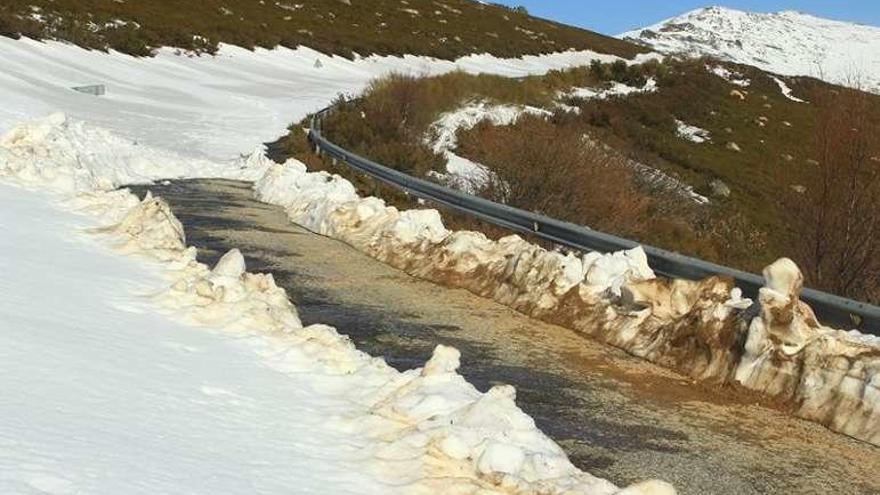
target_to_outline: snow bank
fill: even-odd
[[[221,163],[184,157],[178,154],[139,144],[120,137],[104,129],[71,119],[61,112],[18,125],[0,137],[0,149],[5,150],[0,156],[0,172],[20,185],[70,194],[112,190],[124,184],[148,183],[158,179],[213,177],[246,180],[255,180],[264,172],[268,164],[262,152],[235,163]]]
[[[736,381],[747,387],[798,404],[798,415],[821,422],[834,430],[878,444],[880,350],[875,342],[855,338],[849,333],[820,328],[808,309],[782,317],[767,294],[781,292],[801,307],[796,294],[779,288],[781,277],[772,265],[765,274],[769,288],[762,291],[760,315],[752,319],[751,302],[728,279],[713,277],[700,281],[656,279],[641,248],[625,253],[575,255],[548,251],[513,235],[494,241],[477,232],[448,232],[435,209],[400,212],[377,198],[359,198],[348,181],[322,172],[309,173],[304,165],[292,159],[284,165],[273,165],[255,185],[256,197],[262,201],[283,206],[292,221],[316,232],[340,239],[371,256],[416,276],[464,288],[530,315],[575,329],[651,361],[698,378],[726,383]],[[780,368],[781,358],[789,350],[778,336],[765,337],[764,328],[778,328],[779,334],[791,334],[795,339],[809,328],[812,333],[826,335],[827,345],[814,347],[811,354],[797,353],[786,359],[793,365]]]
[[[170,281],[167,288],[150,298],[155,307],[187,323],[265,336],[259,339],[247,338],[271,367],[283,372],[320,374],[321,386],[340,391],[348,399],[345,417],[337,418],[353,435],[370,440],[368,460],[386,484],[407,487],[406,492],[560,494],[675,494],[667,483],[651,482],[622,489],[578,470],[559,447],[537,429],[533,421],[515,406],[513,388],[501,386],[482,394],[458,374],[459,354],[454,348],[438,347],[424,368],[400,373],[386,364],[355,349],[350,340],[323,324],[304,327],[285,293],[269,275],[248,274],[242,254],[232,249],[212,269],[196,261],[195,248],[187,248],[183,229],[164,200],[149,195],[139,202],[128,192],[105,191],[118,181],[149,177],[146,164],[160,156],[173,160],[175,155],[161,155],[155,150],[124,143],[109,134],[58,117],[18,127],[0,140],[0,178],[35,187],[42,181],[88,211],[99,211],[102,217],[119,219],[98,231],[110,244],[127,253],[150,258],[164,268]],[[289,167],[272,166],[258,184],[260,195],[267,200],[287,202],[288,213],[316,230],[348,240],[359,247],[371,244],[375,255],[390,259],[414,246],[433,246],[452,240],[447,249],[474,252],[473,246],[482,245],[486,263],[502,263],[496,244],[471,233],[452,235],[443,226],[436,210],[399,212],[374,198],[358,199],[351,184],[336,177],[307,173],[304,166],[292,162]],[[519,273],[520,282],[511,286],[511,296],[525,288],[540,282],[560,294],[583,277],[584,264],[579,258],[534,249],[532,254],[548,267],[540,274]],[[644,259],[633,252],[611,266],[592,266],[597,278],[615,280],[603,272],[623,269]],[[255,155],[242,164],[217,168],[218,174],[255,173],[265,162]],[[511,253],[521,252],[526,243],[511,237],[497,245]],[[205,163],[170,162],[171,171],[194,171]]]
[[[782,259],[764,269],[766,284],[760,291],[761,316],[751,321],[743,356],[736,370],[736,380],[750,388],[787,399],[796,406],[799,415],[874,444],[880,446],[880,347],[875,339],[862,339],[849,333],[822,327],[809,307],[798,299],[804,279],[797,266],[790,259]]]

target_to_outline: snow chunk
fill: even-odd
[[[740,73],[732,71],[722,66],[718,65],[714,66],[706,65],[706,69],[713,74],[714,74],[728,82],[737,86],[744,87],[748,87],[751,85],[751,81]]]
[[[657,84],[655,78],[650,78],[642,88],[629,86],[619,82],[612,82],[609,87],[603,89],[587,88],[574,88],[567,92],[561,92],[558,96],[588,100],[595,99],[601,100],[618,97],[623,97],[634,94],[651,93],[657,91]]]
[[[688,124],[680,120],[676,120],[677,131],[677,135],[682,138],[689,141],[700,144],[700,143],[704,143],[710,140],[710,134],[707,130],[694,126]]]
[[[586,254],[583,259],[584,273],[584,283],[588,286],[604,291],[609,291],[616,296],[620,296],[622,286],[630,282],[648,280],[655,278],[655,274],[648,265],[647,255],[642,247],[638,247],[631,250],[605,254],[594,252]]]

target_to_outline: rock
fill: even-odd
[[[784,161],[789,162],[793,161],[794,159],[794,157],[792,155],[788,154],[782,154],[781,156]]]
[[[737,143],[733,142],[728,142],[726,146],[727,149],[733,151],[737,152],[741,152],[742,151],[740,147]]]
[[[799,194],[804,194],[807,190],[806,186],[794,184],[789,187],[794,191]]]
[[[763,106],[763,108],[768,109],[772,109],[772,104],[768,103],[765,103]]]
[[[783,121],[782,124],[787,127],[792,127],[792,124],[788,121]]]
[[[731,190],[728,185],[719,179],[713,179],[709,184],[710,189],[713,196],[726,198],[731,195]]]
[[[728,127],[727,127],[724,129],[725,133],[732,134],[733,132],[732,128]]]
[[[819,164],[820,163],[816,160],[812,159],[808,159],[807,158],[806,163],[813,166],[818,166]]]
[[[731,90],[730,95],[732,97],[740,99],[742,101],[746,100],[746,95],[743,91],[734,89],[735,90]]]

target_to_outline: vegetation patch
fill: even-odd
[[[0,35],[16,38],[21,36],[67,41],[87,48],[103,50],[111,49],[139,56],[149,55],[158,47],[169,46],[200,53],[213,53],[221,42],[251,49],[307,46],[325,53],[351,57],[356,53],[362,55],[393,55],[412,54],[451,59],[474,53],[489,53],[502,57],[586,49],[630,58],[647,50],[630,43],[528,15],[524,10],[464,0],[205,0],[183,2],[170,0],[128,1],[89,0],[4,0],[0,6]]]
[[[325,134],[343,147],[414,175],[431,177],[430,171],[444,172],[446,160],[429,147],[424,138],[440,115],[474,101],[542,107],[552,112],[550,117],[523,116],[513,124],[499,127],[484,123],[458,133],[456,153],[490,168],[496,179],[480,192],[486,197],[694,256],[754,272],[781,256],[792,256],[805,270],[812,286],[871,301],[880,299],[877,281],[853,275],[868,270],[876,256],[854,256],[852,249],[859,245],[862,253],[874,253],[879,246],[880,213],[874,211],[878,201],[880,97],[805,78],[785,79],[801,103],[784,96],[770,74],[754,68],[701,59],[628,66],[624,64],[599,64],[520,79],[457,73],[421,79],[397,75],[375,82],[361,100],[339,102],[338,110],[325,122]],[[670,193],[641,187],[633,163],[658,171],[710,198],[705,206]],[[588,100],[563,96],[573,88],[600,88],[613,82],[639,86],[652,78],[658,86],[655,92]],[[681,128],[699,129],[704,139],[688,139]],[[726,78],[718,75],[718,66],[737,76]],[[806,249],[822,241],[822,249]],[[823,197],[823,179],[829,188]]]

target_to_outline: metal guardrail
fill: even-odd
[[[445,206],[488,222],[517,232],[530,234],[567,247],[582,251],[614,252],[642,246],[647,255],[649,264],[656,273],[667,277],[697,280],[716,275],[731,277],[747,297],[755,298],[765,281],[761,276],[693,258],[580,226],[484,199],[422,179],[413,177],[350,152],[324,138],[321,131],[324,118],[334,107],[328,107],[312,116],[309,137],[316,150],[345,163],[352,168],[419,198]],[[856,328],[863,332],[880,335],[880,307],[811,289],[804,289],[800,297],[811,306],[819,318],[827,324],[847,329]]]
[[[95,96],[102,96],[106,94],[106,86],[102,84],[98,84],[96,85],[92,85],[72,87],[71,89],[78,92]]]

